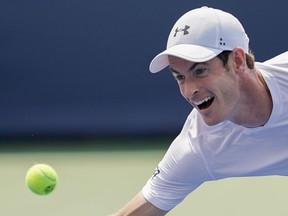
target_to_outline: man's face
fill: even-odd
[[[206,62],[200,63],[191,62],[177,57],[169,56],[170,69],[179,86],[181,93],[184,97],[192,106],[198,110],[206,124],[210,125],[214,125],[226,120],[232,119],[237,116],[236,107],[239,101],[240,95],[239,84],[237,74],[234,69],[234,67],[230,59],[228,62],[228,67],[224,67],[222,61],[216,57]]]

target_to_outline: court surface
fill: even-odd
[[[54,144],[54,150],[40,149],[34,146],[28,149],[22,148],[18,150],[0,151],[0,182],[1,186],[0,199],[1,206],[0,215],[11,216],[52,216],[106,216],[117,210],[138,192],[146,181],[152,174],[156,165],[162,157],[166,148],[126,148],[113,148],[113,147],[76,150],[65,147],[58,151]],[[189,215],[206,216],[241,216],[246,215],[269,216],[273,215],[282,216],[288,216],[287,202],[288,198],[288,177],[272,177],[229,179],[204,184],[194,192],[181,204],[167,215],[172,216],[185,216]],[[37,196],[28,190],[25,184],[25,175],[28,168],[36,163],[46,163],[54,167],[58,173],[60,181],[54,192],[47,196]]]

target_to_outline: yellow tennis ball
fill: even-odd
[[[36,164],[29,169],[26,175],[26,183],[29,189],[33,192],[39,195],[46,195],[53,191],[55,188],[57,184],[58,178],[56,171],[50,166],[46,164]]]

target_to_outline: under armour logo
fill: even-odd
[[[188,29],[191,27],[187,25],[186,24],[184,29],[182,28],[178,28],[178,26],[175,30],[174,38],[175,36],[176,38],[177,33],[179,32],[183,32],[184,35],[190,34],[189,33]]]
[[[158,166],[155,168],[155,169],[151,179],[152,179],[161,172],[160,171],[160,170]]]

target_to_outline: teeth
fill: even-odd
[[[198,106],[205,102],[206,102],[212,98],[210,96],[206,98],[197,102],[194,103]]]

